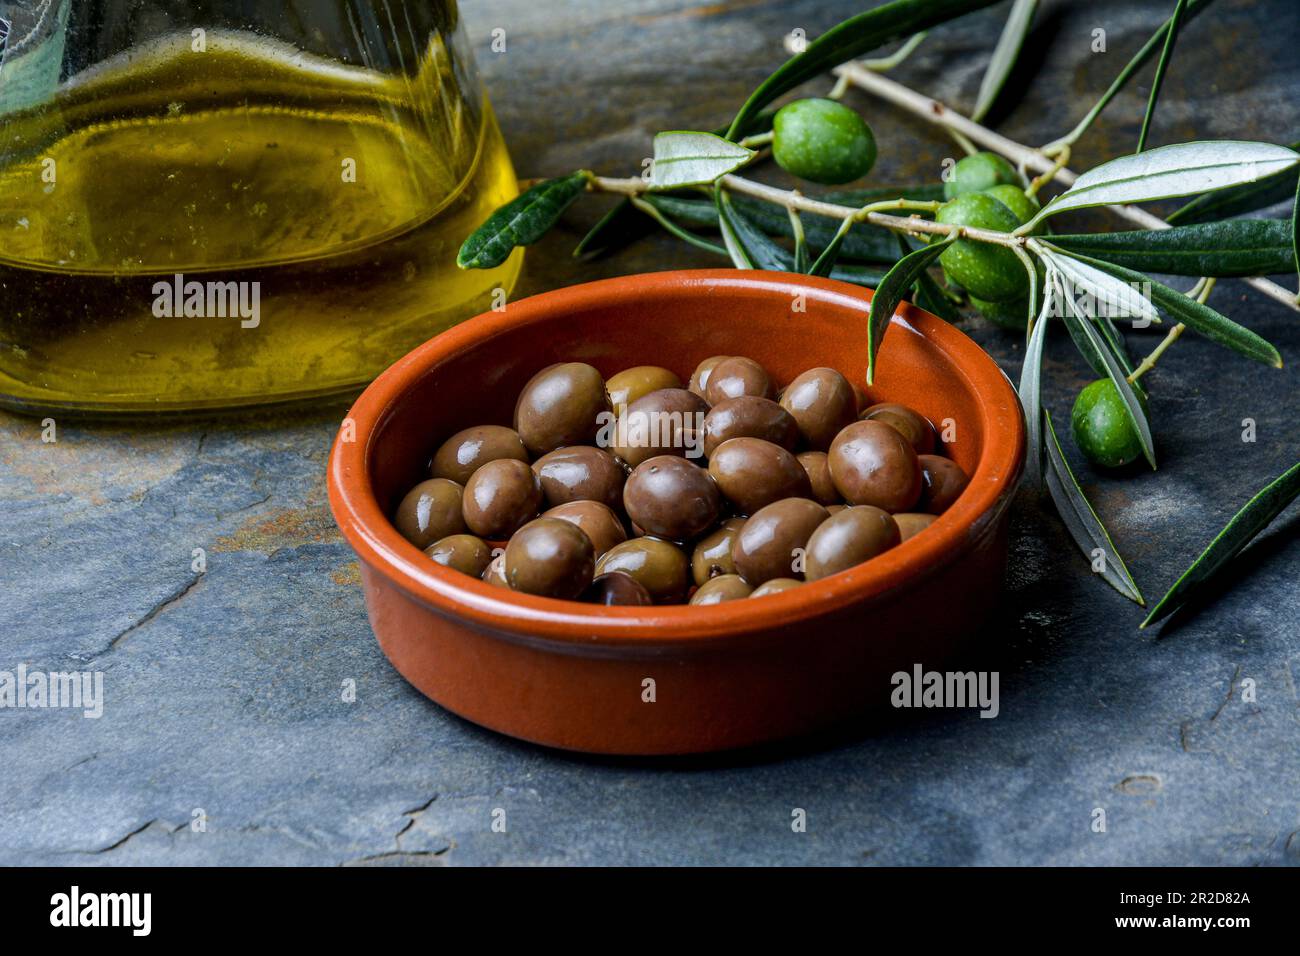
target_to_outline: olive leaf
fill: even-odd
[[[1287,507],[1300,495],[1300,464],[1297,464],[1259,492],[1235,515],[1154,607],[1139,627],[1144,628],[1170,615],[1186,604],[1193,592],[1208,581],[1236,556]]]
[[[1041,368],[1048,323],[1059,295],[1057,287],[1058,273],[1049,264],[1046,274],[1042,308],[1034,323],[1028,339],[1018,392],[1025,415],[1027,447],[1027,480],[1035,487],[1041,482],[1043,454],[1041,396]]]
[[[1063,211],[1101,205],[1135,203],[1205,192],[1254,181],[1300,163],[1300,155],[1287,147],[1263,143],[1235,141],[1198,141],[1156,148],[1142,153],[1125,156],[1100,165],[1081,175],[1069,189],[1049,202],[1031,219],[1019,228],[1018,232],[1028,232],[1043,219]]]
[[[1095,551],[1101,550],[1101,577],[1121,594],[1140,605],[1146,604],[1106,529],[1079,486],[1062,452],[1049,411],[1042,409],[1045,453],[1045,481],[1050,495],[1069,533],[1088,561],[1096,567]]]
[[[914,185],[875,187],[847,190],[830,191],[814,198],[839,205],[861,207],[873,203],[897,199],[903,199],[928,202],[944,200],[943,184],[939,183],[927,183]],[[926,213],[915,213],[919,215],[930,215]]]
[[[1300,178],[1300,165],[1284,171],[1260,178],[1257,182],[1247,183],[1199,196],[1166,217],[1166,222],[1171,225],[1188,224],[1223,219],[1264,208],[1291,198],[1295,192]],[[1289,144],[1291,150],[1300,150],[1300,141]]]
[[[860,56],[888,43],[902,39],[970,12],[992,5],[999,0],[895,0],[841,22],[808,44],[805,49],[788,60],[757,87],[734,117],[726,135],[728,139],[735,140],[747,129],[756,114],[785,93],[842,63]]]
[[[791,206],[788,210],[788,217],[795,241],[793,271],[800,273],[807,273],[810,265],[807,241],[799,211]]]
[[[928,271],[924,271],[918,276],[914,289],[913,303],[952,324],[961,321],[960,312]]]
[[[654,136],[654,153],[650,188],[655,190],[674,189],[692,185],[706,185],[746,164],[756,155],[755,151],[708,132],[690,131],[664,131]]]
[[[1178,33],[1187,5],[1187,0],[1177,0],[1174,11],[1168,22],[1163,49],[1153,79],[1135,153],[1142,153],[1146,142],[1150,123],[1153,116],[1161,87],[1176,41]]]
[[[627,197],[617,203],[604,215],[597,222],[579,242],[571,254],[576,258],[593,258],[611,253],[653,232],[654,223],[634,207]]]
[[[982,121],[997,98],[1013,68],[1030,29],[1037,7],[1038,0],[1014,0],[1006,22],[995,47],[981,82],[974,110],[970,118],[977,123]]]
[[[842,264],[836,266],[830,274],[830,278],[874,289],[879,287],[884,278],[884,273],[858,265],[846,265]]]
[[[544,181],[527,190],[491,214],[488,219],[466,238],[458,253],[457,264],[460,269],[492,268],[502,264],[516,247],[532,245],[556,224],[563,213],[585,190],[592,176],[589,171],[581,170],[567,176]]]
[[[729,194],[719,188],[715,193],[715,201],[719,217],[719,224],[726,248],[737,268],[779,271],[791,271],[793,262],[789,253],[771,240],[744,215],[735,208]]]
[[[1140,271],[1174,275],[1228,277],[1266,275],[1290,271],[1295,268],[1291,223],[1281,220],[1255,219],[1236,219],[1179,226],[1168,229],[1051,236],[1051,245]]]
[[[1298,182],[1296,197],[1292,210],[1291,229],[1293,263],[1300,273],[1300,182]]]
[[[1154,306],[1141,291],[1141,286],[1119,281],[1113,276],[1093,266],[1074,258],[1056,254],[1054,241],[1051,245],[1044,243],[1043,257],[1053,265],[1072,285],[1082,289],[1085,293],[1104,308],[1090,313],[1094,317],[1101,314],[1158,322],[1160,317]],[[1063,285],[1061,291],[1068,291]]]
[[[853,219],[844,219],[831,241],[824,249],[808,270],[808,274],[815,276],[825,276],[829,275],[837,260],[840,248],[854,223]]]
[[[883,337],[899,303],[920,274],[934,262],[956,239],[956,235],[949,235],[943,240],[910,253],[899,260],[884,276],[872,298],[868,320],[868,366],[866,379],[868,385],[874,384],[874,374],[877,354]]]
[[[727,256],[729,251],[681,227],[669,219],[651,204],[639,197],[632,197],[631,202],[633,207],[650,217],[672,235],[702,250]]]
[[[1167,314],[1199,334],[1253,360],[1278,368],[1282,368],[1282,359],[1275,347],[1256,333],[1236,323],[1207,306],[1142,274],[1118,265],[1097,260],[1071,252],[1070,256],[1105,271],[1130,284],[1138,284],[1149,292],[1150,300]]]

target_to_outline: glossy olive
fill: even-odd
[[[907,406],[895,403],[880,403],[868,407],[862,414],[862,420],[877,420],[889,425],[899,431],[908,441],[917,455],[932,454],[936,446],[936,438],[933,426],[926,418]]]
[[[795,378],[782,392],[780,403],[792,416],[809,447],[815,450],[826,450],[840,430],[857,419],[857,397],[852,386],[844,376],[834,369],[819,367],[804,372]]]
[[[637,466],[628,478],[623,491],[623,504],[631,520],[649,534],[673,540],[684,540],[702,533],[715,523],[721,506],[721,497],[717,485],[708,472],[683,458],[664,455],[650,459]]]
[[[709,460],[709,471],[722,493],[742,514],[752,514],[764,506],[780,499],[810,497],[812,493],[808,475],[803,466],[792,453],[770,442],[755,438],[736,438],[720,444]]]
[[[830,473],[828,455],[821,451],[806,451],[797,455],[797,459],[807,474],[811,488],[811,497],[827,507],[841,503],[842,499],[835,487]]]
[[[920,496],[922,484],[920,463],[912,447],[899,431],[881,421],[863,420],[848,426],[837,437],[828,454],[829,467],[836,488],[848,503],[856,505],[873,505],[890,512],[913,510]]]
[[[787,498],[767,505],[752,515],[737,536],[733,548],[733,559],[737,572],[749,583],[756,586],[774,578],[797,576],[797,552],[805,548],[810,537],[820,524],[830,517],[823,506],[807,498]]]
[[[617,571],[628,575],[643,585],[656,604],[683,603],[688,588],[690,577],[689,561],[684,551],[673,543],[652,537],[639,537],[615,546],[598,561],[596,568],[597,576]]]
[[[620,572],[611,572],[597,576],[580,597],[582,602],[608,606],[647,606],[653,604],[651,596],[642,584],[627,574]]]
[[[626,474],[622,465],[607,451],[591,446],[568,446],[547,453],[533,463],[532,468],[538,476],[548,505],[555,506],[572,501],[597,501],[612,507],[619,507]]]
[[[474,577],[481,577],[492,559],[492,549],[485,541],[473,535],[467,534],[455,534],[441,539],[425,548],[424,552],[436,563]]]
[[[563,446],[591,444],[599,427],[598,416],[609,409],[604,382],[597,370],[588,364],[575,362],[553,365],[536,374],[525,386],[519,396],[514,413],[514,426],[526,448],[536,456]]]
[[[659,455],[699,458],[702,453],[703,423],[710,407],[702,398],[685,389],[669,388],[650,393],[631,403],[613,431],[612,451],[632,467]]]
[[[669,369],[656,366],[645,365],[626,369],[609,378],[605,383],[606,391],[615,414],[619,414],[631,403],[645,395],[658,390],[668,388],[682,388],[682,383],[678,376]]]
[[[405,538],[417,547],[422,549],[444,537],[465,531],[465,523],[462,513],[463,487],[450,479],[436,478],[420,482],[405,495],[394,514],[394,525]]]
[[[597,558],[616,545],[626,540],[627,536],[622,522],[612,509],[598,501],[574,501],[559,505],[543,513],[542,517],[565,520],[578,526],[592,542]]]
[[[892,515],[899,529],[901,540],[905,541],[929,527],[936,519],[936,515],[912,512],[903,512]]]
[[[753,590],[749,598],[757,598],[780,593],[802,586],[803,582],[792,578],[776,578],[768,581]]]
[[[922,470],[922,494],[916,507],[920,511],[936,515],[941,514],[956,501],[969,482],[969,478],[961,467],[949,459],[934,455],[920,455],[919,460]]]
[[[778,110],[773,121],[773,157],[782,168],[796,177],[824,185],[844,184],[865,175],[876,161],[877,147],[872,131],[858,113],[838,101],[825,98],[809,98],[793,101]]]
[[[771,399],[775,397],[775,389],[770,377],[764,368],[754,360],[741,356],[731,356],[718,363],[708,376],[704,396],[710,405],[715,405],[726,399],[748,395]]]
[[[889,513],[873,506],[864,505],[848,508],[832,516],[820,525],[808,540],[805,562],[805,579],[810,581],[818,580],[866,561],[898,545],[901,540],[900,530]]]
[[[692,556],[692,576],[696,585],[701,586],[713,577],[735,573],[732,551],[735,537],[747,519],[740,517],[728,518],[716,529],[701,539],[695,546]]]
[[[465,522],[474,533],[488,539],[505,538],[536,516],[543,502],[540,480],[527,463],[512,459],[499,459],[479,467],[466,486],[463,501],[463,513]]]
[[[510,589],[505,576],[505,562],[504,549],[500,552],[494,555],[482,575],[482,580],[492,586]]]
[[[563,599],[575,599],[592,583],[595,563],[594,549],[591,541],[579,527],[565,520],[543,517],[526,524],[511,537],[505,551],[504,571],[506,579],[512,590],[535,595]]]
[[[749,597],[753,589],[739,575],[729,574],[713,578],[700,587],[691,597],[689,605],[710,605]]]
[[[732,438],[747,437],[763,439],[792,451],[797,446],[800,436],[799,428],[794,417],[777,402],[762,397],[745,395],[721,401],[712,407],[704,421],[704,454],[710,457],[719,445]]]
[[[688,389],[703,399],[706,394],[707,384],[713,370],[719,363],[732,356],[722,355],[715,355],[707,358],[700,362],[695,369],[688,384]]]
[[[478,468],[490,461],[501,459],[529,460],[529,455],[518,434],[511,428],[495,425],[483,425],[465,429],[454,434],[439,447],[432,460],[431,473],[434,478],[446,478],[464,485]]]

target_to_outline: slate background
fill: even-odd
[[[103,669],[109,698],[100,721],[63,711],[0,710],[0,864],[669,864],[1295,864],[1300,862],[1300,605],[1295,514],[1281,520],[1242,565],[1242,585],[1178,628],[1139,633],[1140,611],[1092,578],[1055,519],[1022,494],[1003,609],[986,630],[971,661],[1001,671],[1001,716],[990,721],[969,713],[901,714],[797,745],[720,758],[661,761],[587,759],[513,742],[448,715],[410,689],[386,663],[368,631],[354,561],[328,516],[322,472],[342,406],[165,425],[61,424],[59,443],[42,444],[37,421],[0,415],[0,669]],[[849,2],[466,2],[462,10],[521,176],[551,175],[582,166],[621,176],[637,169],[655,129],[717,126],[782,57],[781,36],[798,26],[814,36],[859,7]],[[1187,335],[1151,375],[1162,470],[1117,480],[1080,472],[1149,599],[1158,596],[1249,494],[1295,462],[1300,315],[1226,281],[1211,301],[1277,344],[1291,367],[1270,372]],[[1300,126],[1300,8],[1288,1],[1223,0],[1187,28],[1165,86],[1153,142],[1223,137],[1291,142]],[[1044,2],[1025,65],[993,121],[1020,142],[1046,142],[1073,124],[1173,3]],[[707,256],[657,237],[602,263],[575,264],[568,251],[604,207],[590,201],[530,254],[520,295],[605,275],[707,264]],[[1006,6],[937,29],[895,77],[968,110]],[[855,94],[882,147],[875,182],[931,180],[954,147],[931,127]],[[1150,74],[1119,97],[1075,154],[1076,170],[1133,148]],[[1063,340],[1050,349],[1050,396],[1059,422],[1087,376]],[[972,319],[963,325],[1014,376],[1019,372],[1020,338]],[[507,53],[487,49],[493,27],[507,28]],[[1089,52],[1094,27],[1107,30],[1108,54]],[[808,833],[791,833],[793,807],[808,811]],[[189,571],[194,547],[208,550],[207,573]],[[1107,810],[1107,833],[1090,832],[1094,808]],[[1245,417],[1257,420],[1258,442],[1239,440]],[[507,833],[490,832],[493,809],[507,811]],[[342,703],[340,685],[355,678],[357,702]],[[1135,333],[1133,347],[1144,353],[1157,339]],[[201,807],[208,831],[188,826]]]

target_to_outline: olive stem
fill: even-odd
[[[1066,166],[1069,160],[1071,151],[1069,146],[1064,146],[1057,155],[1052,167],[1031,181],[1028,187],[1025,191],[1025,195],[1030,198],[1035,198],[1039,190],[1054,179],[1057,172]]]
[[[742,139],[739,144],[744,147],[754,149],[770,144],[774,138],[774,132],[768,131],[768,132],[753,135]]]
[[[902,47],[887,57],[863,60],[861,62],[864,67],[875,72],[885,72],[896,67],[909,57],[927,36],[927,31],[923,31],[910,37]]]
[[[1185,328],[1184,323],[1180,322],[1171,328],[1164,338],[1126,379],[1131,384],[1136,383],[1140,377],[1152,369],[1160,358],[1170,346],[1179,339]],[[1203,277],[1185,294],[1204,305],[1217,281],[1214,277]]]

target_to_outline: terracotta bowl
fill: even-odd
[[[865,565],[775,596],[697,607],[608,608],[514,594],[436,565],[400,536],[387,518],[404,493],[424,476],[436,446],[455,431],[478,423],[510,423],[516,394],[535,371],[554,362],[585,360],[607,376],[638,363],[668,366],[685,379],[701,359],[716,354],[744,354],[761,362],[781,385],[809,367],[832,366],[864,385],[868,292],[834,281],[777,273],[712,270],[646,274],[590,283],[535,296],[463,323],[415,349],[376,379],[351,409],[355,441],[336,440],[329,466],[329,496],[335,518],[358,557],[371,626],[390,661],[417,688],[453,713],[506,734],[559,748],[613,754],[680,754],[740,747],[805,733],[890,699],[892,673],[940,664],[992,609],[1002,590],[1008,509],[1025,457],[1022,414],[1015,392],[994,362],[964,334],[925,311],[902,305],[883,343],[871,399],[907,403],[938,423],[952,418],[957,432],[947,451],[973,478],[961,498],[926,531]]]

